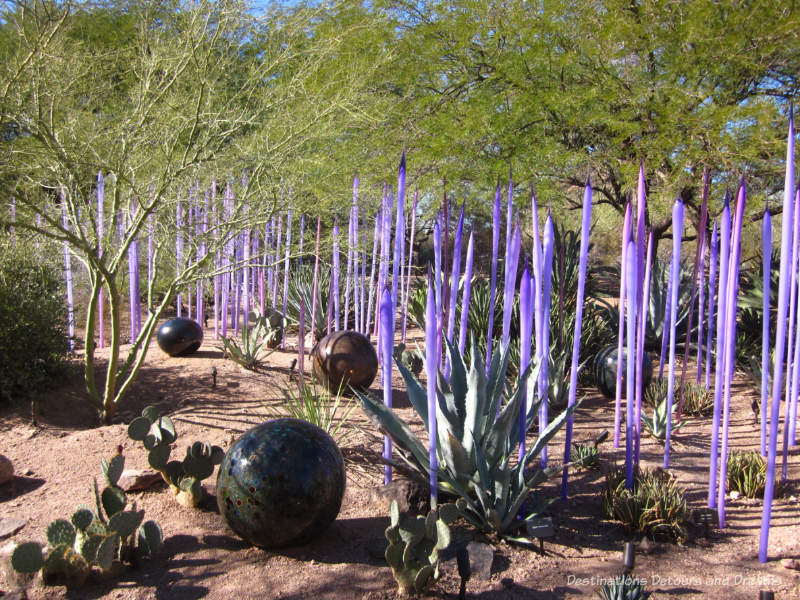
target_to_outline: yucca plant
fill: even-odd
[[[530,543],[529,539],[517,535],[528,519],[534,518],[549,504],[532,496],[533,490],[553,474],[562,470],[562,464],[543,470],[539,468],[538,455],[579,404],[575,404],[554,418],[534,443],[529,446],[521,460],[516,461],[520,407],[527,385],[530,367],[511,389],[506,377],[510,352],[495,351],[487,374],[481,355],[472,337],[470,368],[466,367],[463,355],[445,340],[451,363],[451,376],[449,385],[440,374],[436,383],[437,407],[438,481],[440,491],[459,496],[457,504],[463,517],[480,530],[522,543]],[[428,448],[392,410],[365,394],[358,393],[363,409],[379,430],[393,440],[405,464],[391,463],[426,485],[430,480]],[[405,381],[411,403],[427,429],[429,425],[426,390],[417,378],[398,362],[397,366]],[[528,408],[526,418],[528,431],[538,414],[539,402],[534,402]],[[518,518],[522,505],[529,500],[524,517]]]
[[[333,438],[336,443],[340,445],[348,440],[351,432],[344,427],[356,405],[355,401],[346,400],[339,389],[336,393],[331,393],[325,388],[318,387],[316,383],[309,384],[303,383],[296,386],[289,385],[281,390],[285,401],[280,406],[281,410],[277,407],[265,406],[272,417],[277,418],[282,418],[286,416],[307,421],[321,428]]]
[[[727,491],[735,491],[748,498],[762,498],[764,494],[767,471],[767,461],[756,451],[731,451],[728,456],[727,471]],[[780,475],[776,479],[776,491],[779,487]]]
[[[654,540],[681,542],[686,539],[688,514],[683,492],[669,473],[662,470],[648,471],[644,470],[635,472],[631,491],[626,488],[626,473],[624,469],[617,469],[607,474],[602,498],[605,515],[612,520],[620,522],[628,533],[643,535]]]
[[[282,326],[275,326],[274,317],[268,318],[256,313],[251,327],[241,329],[241,345],[233,336],[221,338],[224,355],[243,367],[251,370],[256,368],[265,349],[274,347],[276,341],[279,341],[282,333]]]
[[[606,581],[597,593],[598,597],[604,600],[647,600],[653,593],[645,591],[645,585],[642,580],[626,575],[619,575],[611,579]]]
[[[695,416],[707,416],[713,412],[714,402],[713,394],[711,390],[707,390],[704,385],[697,385],[693,383],[686,382],[684,386],[683,413]]]

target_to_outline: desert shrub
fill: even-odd
[[[675,480],[666,472],[661,470],[648,471],[644,470],[635,473],[631,490],[625,489],[626,478],[624,469],[617,469],[607,474],[602,498],[605,515],[612,520],[620,522],[628,533],[643,535],[654,540],[681,542],[687,538],[686,524],[688,517],[686,502],[681,489],[677,487]]]
[[[0,247],[0,400],[28,397],[45,389],[64,365],[68,347],[67,324],[67,312],[63,282],[63,274],[56,262],[38,258],[32,248],[20,244],[15,247]]]
[[[731,451],[728,456],[727,473],[727,490],[736,491],[748,498],[763,498],[766,483],[767,467],[767,461],[756,451]],[[779,490],[779,476],[777,476],[775,489]]]
[[[600,459],[599,450],[596,445],[573,443],[573,449],[571,459],[577,468],[591,470],[599,469],[601,463]]]

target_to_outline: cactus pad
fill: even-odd
[[[109,486],[116,486],[119,479],[124,469],[124,457],[120,454],[113,456],[109,462],[104,459],[101,459],[101,468]]]
[[[70,547],[74,544],[76,536],[76,530],[70,522],[64,519],[59,519],[52,522],[48,525],[46,533],[47,539],[50,545],[56,547],[56,546],[65,545]]]
[[[103,538],[97,549],[95,562],[102,570],[106,571],[110,568],[117,553],[120,537],[115,533]]]
[[[71,523],[77,530],[83,531],[87,529],[95,518],[93,511],[82,506],[74,511],[71,517]]]
[[[36,542],[27,542],[18,545],[14,550],[11,556],[11,565],[14,570],[20,573],[34,573],[43,567],[44,562],[41,545]]]
[[[123,539],[133,535],[142,522],[144,515],[144,511],[134,512],[136,511],[125,511],[114,514],[110,519],[108,525],[108,531],[115,532]]]
[[[129,424],[127,432],[130,439],[137,441],[143,441],[150,431],[151,423],[146,417],[138,417]]]
[[[151,556],[159,551],[162,545],[163,539],[163,534],[159,525],[155,522],[151,520],[146,522],[139,528],[138,535],[138,549],[142,555]]]
[[[124,491],[116,487],[105,487],[101,494],[101,500],[104,511],[109,518],[124,509],[127,503],[127,499]]]

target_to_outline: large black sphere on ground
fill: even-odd
[[[162,324],[157,333],[157,339],[159,347],[167,354],[174,357],[182,357],[191,355],[199,348],[203,340],[203,331],[201,326],[195,321],[191,319],[178,317],[169,320]]]
[[[312,367],[314,378],[332,392],[336,393],[340,390],[346,393],[349,389],[348,385],[360,390],[367,390],[376,377],[378,366],[378,359],[374,348],[370,341],[362,334],[352,331],[339,331],[330,334],[319,341],[312,351]]]
[[[601,392],[609,398],[615,397],[617,369],[617,344],[612,344],[602,348],[595,356],[593,367],[593,372],[596,384]],[[643,385],[643,389],[647,387],[652,377],[652,362],[648,353],[644,351],[643,360],[644,373]],[[623,362],[622,383],[622,397],[626,397],[626,377],[627,363]],[[627,361],[627,349],[623,348],[623,360]]]
[[[336,519],[341,506],[345,485],[345,470],[342,455],[332,438],[319,427],[300,419],[282,418],[265,423],[247,431],[228,450],[219,469],[216,489],[218,507],[231,529],[246,541],[263,548],[300,544],[317,536]]]

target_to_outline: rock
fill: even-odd
[[[34,475],[34,474],[33,470],[30,469],[26,469],[23,473],[24,476],[30,476]]]
[[[494,555],[494,551],[491,545],[475,542],[470,542],[467,546],[467,550],[469,557],[471,577],[480,579],[485,581],[489,581],[491,577],[491,569]]]
[[[14,468],[12,462],[8,458],[1,454],[0,455],[0,486],[10,481],[14,476]]]
[[[405,479],[396,479],[386,485],[382,485],[372,491],[371,502],[383,512],[387,512],[392,500],[397,501],[400,512],[405,513],[423,514],[427,513],[429,506],[429,495],[428,488],[424,488],[416,482]]]
[[[27,519],[4,518],[6,519],[0,519],[0,539],[3,539],[12,535],[13,535],[19,531],[27,524]]]
[[[737,500],[740,496],[741,495],[740,492],[736,491],[731,491],[730,494],[730,499],[733,500]]]
[[[118,486],[127,492],[132,491],[148,489],[163,479],[161,474],[155,471],[147,470],[141,470],[125,469],[122,473],[118,482]]]
[[[27,600],[27,596],[25,590],[16,590],[11,592],[5,593],[3,596],[3,600]]]
[[[795,570],[800,570],[800,560],[787,558],[785,558],[780,560],[780,565],[786,569]]]

